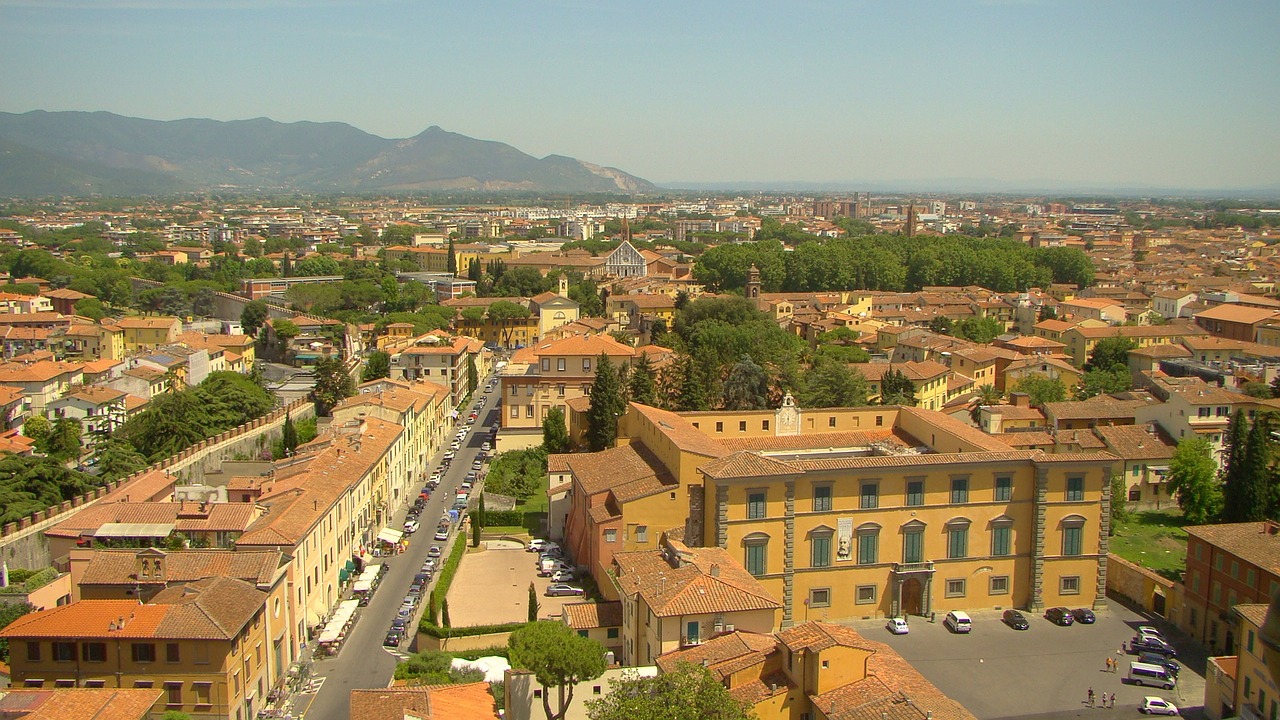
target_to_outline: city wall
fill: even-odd
[[[50,566],[52,562],[44,532],[69,518],[84,507],[95,503],[110,493],[119,490],[127,491],[129,486],[143,476],[154,471],[163,470],[179,477],[183,483],[200,483],[207,471],[214,470],[224,461],[253,455],[279,438],[286,413],[296,421],[314,417],[316,408],[310,401],[299,399],[288,405],[238,427],[213,436],[131,475],[107,483],[84,494],[0,527],[0,556],[10,567],[35,569]]]

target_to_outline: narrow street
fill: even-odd
[[[316,660],[311,671],[319,688],[316,694],[303,693],[293,708],[293,717],[297,720],[346,720],[349,714],[349,690],[386,687],[390,683],[396,663],[407,657],[416,634],[417,623],[427,606],[426,592],[409,626],[411,632],[399,649],[382,647],[382,642],[389,627],[432,545],[441,545],[443,562],[455,542],[468,542],[455,525],[448,541],[438,542],[432,539],[438,520],[452,501],[488,434],[489,428],[498,421],[497,393],[483,394],[486,378],[481,381],[475,396],[485,398],[485,405],[449,469],[443,473],[440,483],[421,513],[422,527],[410,537],[408,549],[403,554],[375,559],[388,564],[388,569],[367,607],[360,610],[354,625],[339,653],[335,656]],[[408,509],[408,505],[397,509],[388,527],[400,530]],[[424,470],[428,474],[439,465],[443,449]],[[463,427],[470,409],[460,412],[458,427]],[[408,499],[410,504],[422,487],[421,483],[414,487]]]

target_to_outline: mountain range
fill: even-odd
[[[9,197],[164,194],[201,191],[252,192],[422,193],[456,191],[605,192],[642,192],[655,189],[651,183],[622,171],[559,155],[536,158],[504,143],[474,139],[433,126],[409,139],[384,139],[343,123],[279,122],[264,118],[232,122],[203,119],[160,121],[128,117],[106,112],[29,112],[20,114],[0,113],[0,195]]]

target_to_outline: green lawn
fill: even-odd
[[[1184,522],[1180,510],[1175,508],[1170,510],[1133,512],[1128,522],[1116,523],[1110,542],[1110,550],[1125,559],[1154,571],[1171,580],[1179,580],[1185,567],[1187,536],[1182,527]]]

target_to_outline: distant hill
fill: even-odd
[[[653,184],[624,172],[557,155],[538,159],[500,142],[479,140],[433,127],[410,139],[383,139],[343,123],[281,123],[264,118],[227,122],[202,119],[159,121],[126,117],[104,112],[31,112],[20,114],[0,113],[0,196],[155,194],[199,190],[350,192],[479,191],[588,192],[631,192],[653,190]]]

